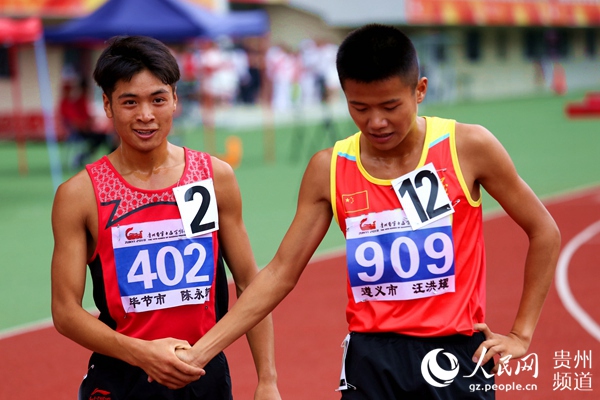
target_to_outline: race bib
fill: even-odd
[[[413,230],[416,230],[443,218],[453,213],[454,209],[435,168],[432,163],[428,164],[416,170],[402,176],[392,181],[392,185],[404,210]]]
[[[173,191],[181,217],[186,236],[190,238],[204,235],[207,233],[218,230],[218,211],[213,179],[208,179],[173,188]]]
[[[455,271],[454,248],[450,216],[439,219],[418,230],[413,230],[404,210],[397,209],[346,219],[346,244],[349,279],[355,301],[388,301],[417,299],[455,291]]]
[[[112,239],[118,283],[123,307],[126,312],[141,312],[168,308],[192,304],[201,304],[209,300],[214,274],[213,240],[211,233],[193,238],[186,237],[184,228],[180,219],[169,220],[117,226],[112,228]]]

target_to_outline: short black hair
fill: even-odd
[[[145,36],[116,36],[107,41],[107,46],[103,51],[97,61],[93,76],[96,82],[110,100],[118,81],[123,80],[127,82],[135,75],[143,70],[147,70],[163,82],[171,86],[175,92],[176,82],[181,78],[178,63],[168,47],[159,40]]]
[[[416,50],[412,42],[407,35],[395,27],[378,24],[369,24],[350,32],[339,46],[336,61],[336,65],[340,82],[343,88],[345,80],[351,80],[363,83],[367,83],[389,79],[398,75],[406,84],[416,88],[419,77],[419,63]]]

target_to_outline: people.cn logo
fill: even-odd
[[[456,376],[458,375],[459,367],[457,358],[453,354],[446,352],[441,353],[446,356],[450,363],[450,370],[443,369],[437,362],[437,355],[444,350],[440,348],[433,350],[426,354],[421,363],[421,371],[424,379],[431,385],[437,387],[445,387],[451,384]]]

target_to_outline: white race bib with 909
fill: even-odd
[[[211,233],[191,238],[186,237],[181,219],[168,220],[117,226],[112,228],[112,239],[118,283],[123,307],[126,312],[141,312],[193,304],[201,304],[210,299],[210,290],[214,277],[213,237]]]
[[[413,230],[404,211],[399,209],[346,218],[347,231],[346,237],[347,260],[350,284],[356,302],[367,301],[382,301],[407,300],[433,296],[455,291],[455,267],[453,237],[450,216],[446,216],[417,230]]]

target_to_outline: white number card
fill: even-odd
[[[409,221],[413,230],[415,230],[440,219],[454,212],[451,202],[437,173],[431,162],[423,167],[402,176],[392,181],[392,184]]]
[[[203,235],[219,229],[218,222],[218,214],[217,203],[212,178],[182,186],[176,187],[173,190],[186,234],[189,238]]]

